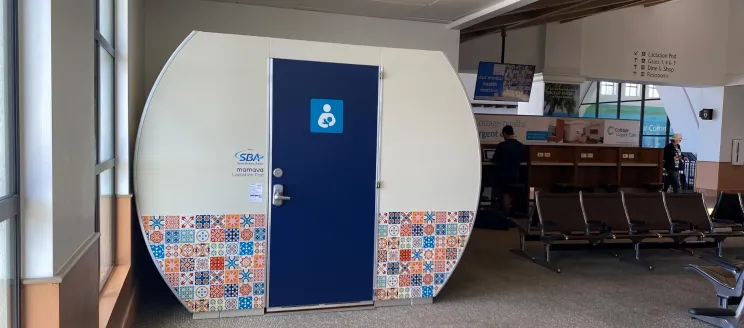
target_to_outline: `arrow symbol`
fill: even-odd
[[[637,72],[633,71],[635,72],[633,72],[634,76],[636,76]]]
[[[638,65],[634,64],[634,68],[637,68],[637,66]]]
[[[634,55],[637,55],[638,53],[638,51],[636,51],[635,50]]]
[[[634,58],[634,61],[637,62],[637,58]]]

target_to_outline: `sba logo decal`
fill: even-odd
[[[248,164],[261,162],[263,160],[265,156],[253,151],[253,149],[247,149],[242,151],[241,151],[234,154],[235,158],[237,159],[239,163],[244,164]]]

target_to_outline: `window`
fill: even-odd
[[[623,83],[623,93],[620,101],[641,100],[642,96],[642,86],[639,84],[627,83]]]
[[[642,105],[642,101],[633,101],[629,102],[620,102],[620,112],[619,119],[640,121],[641,117]]]
[[[647,85],[646,94],[646,99],[658,99],[660,98],[657,87],[654,85]]]
[[[100,269],[99,282],[102,289],[114,266],[115,252],[115,174],[116,170],[115,145],[115,60],[114,37],[114,0],[97,0],[97,15],[95,33],[95,52],[96,108],[95,112],[96,120],[96,127],[97,159],[95,168],[97,185],[96,214],[96,229],[100,234]]]
[[[600,95],[616,95],[616,91],[617,83],[609,82],[600,82]]]
[[[607,119],[617,119],[639,121],[642,128],[640,139],[641,146],[654,148],[664,147],[674,131],[671,126],[656,86],[633,83],[620,83],[605,81],[589,81],[582,84],[582,90],[587,90],[582,96],[582,103],[580,110],[580,117],[593,117]]]
[[[19,297],[20,293],[19,266],[18,220],[20,204],[18,194],[18,139],[17,120],[18,116],[17,105],[17,51],[16,0],[0,0],[0,328],[19,328]]]
[[[638,97],[642,94],[640,94],[640,90],[641,88],[639,84],[627,83],[625,84],[624,85],[624,91],[625,89],[624,95],[627,97]]]

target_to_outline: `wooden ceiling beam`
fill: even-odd
[[[497,28],[498,28],[529,20],[544,14],[554,11],[554,8],[541,8],[543,9],[538,9],[527,12],[514,13],[510,12],[490,19],[461,30],[461,33],[469,33]]]
[[[512,30],[556,22],[564,23],[584,18],[601,13],[640,5],[651,6],[670,1],[672,0],[582,0],[578,1],[574,0],[541,0],[529,6],[537,4],[543,1],[551,1],[549,6],[544,6],[539,9],[517,13],[511,12],[473,26],[468,29],[461,31],[461,42],[465,42],[481,36],[499,32],[503,29]]]
[[[652,1],[646,4],[644,4],[644,7],[650,7],[661,4],[671,1],[672,0],[655,0],[657,1]]]
[[[644,7],[652,6],[659,3],[660,0],[635,0],[635,2],[631,2],[624,5],[615,7],[613,6],[608,6],[604,8],[601,12],[590,13],[588,14],[575,17],[569,19],[565,19],[560,21],[561,24],[581,19],[588,17],[605,12],[627,8],[631,7],[636,6],[644,5]],[[662,0],[665,2],[671,0]]]
[[[571,18],[583,15],[592,14],[596,12],[602,12],[604,8],[616,6],[622,6],[628,3],[636,2],[640,0],[585,0],[584,2],[578,3],[539,17],[508,26],[507,28],[511,30],[530,26],[541,25],[547,23],[563,20],[556,17],[566,17]]]
[[[518,8],[508,13],[520,13],[543,9],[560,6],[573,4],[578,2],[585,1],[583,0],[538,0],[537,2]]]

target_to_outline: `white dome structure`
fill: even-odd
[[[468,98],[455,71],[441,52],[360,46],[198,32],[193,32],[170,58],[153,88],[140,124],[134,160],[135,192],[142,231],[154,262],[175,294],[190,312],[255,311],[375,304],[385,301],[434,298],[443,287],[458,263],[472,230],[480,194],[481,162],[478,134]]]

